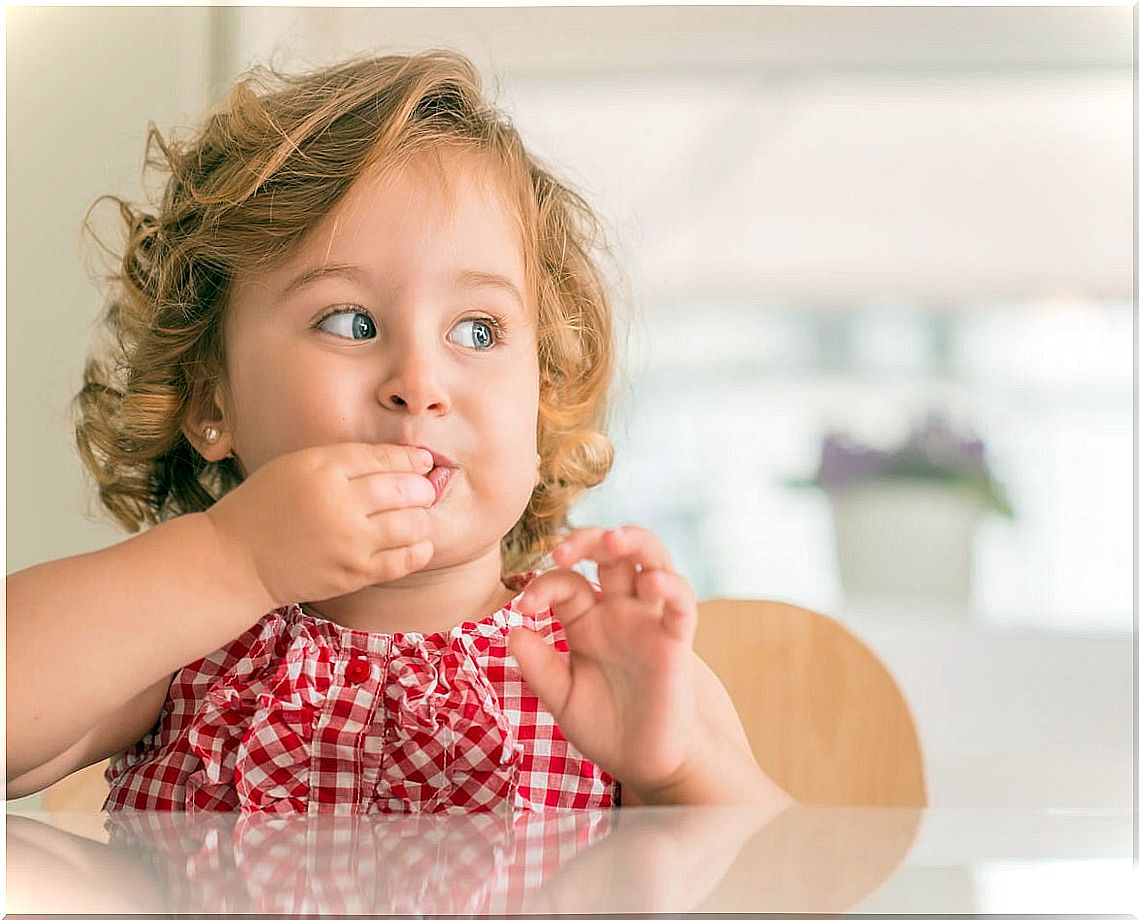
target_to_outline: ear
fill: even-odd
[[[534,485],[535,489],[541,481],[541,467],[542,457],[540,453],[536,452],[535,457],[536,457],[535,478]]]
[[[232,426],[224,409],[221,395],[216,388],[208,406],[192,404],[185,417],[181,430],[189,442],[207,461],[216,462],[235,456]]]

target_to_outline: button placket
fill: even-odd
[[[356,685],[363,683],[368,680],[372,673],[372,664],[366,655],[358,653],[352,656],[348,661],[345,668],[345,678],[346,682]]]

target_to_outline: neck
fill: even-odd
[[[463,622],[481,620],[501,608],[516,593],[503,586],[499,549],[496,545],[488,552],[457,564],[414,572],[398,580],[370,586],[353,593],[303,605],[307,611],[348,628],[379,633],[416,632],[427,634],[446,631]]]

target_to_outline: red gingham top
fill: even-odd
[[[447,632],[382,634],[350,629],[309,614],[295,604],[274,610],[223,648],[181,669],[173,678],[160,719],[152,731],[112,763],[106,774],[110,787],[105,810],[130,809],[350,814],[490,811],[501,807],[536,811],[609,807],[620,802],[616,780],[581,754],[566,740],[506,649],[507,634],[512,627],[527,626],[568,655],[564,630],[552,610],[530,615],[513,609],[513,601],[477,623],[465,622]],[[519,592],[537,572],[505,578],[508,587]]]

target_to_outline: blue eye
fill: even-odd
[[[342,310],[328,315],[318,323],[318,328],[325,328],[329,325],[339,327],[339,331],[332,329],[325,329],[336,335],[357,340],[374,338],[376,334],[375,324],[368,314],[357,310]]]
[[[466,326],[471,326],[471,332],[468,338],[470,342],[468,346],[478,350],[486,350],[492,347],[498,339],[499,327],[497,321],[488,317],[483,318],[474,318],[462,320],[456,327],[456,329]]]

